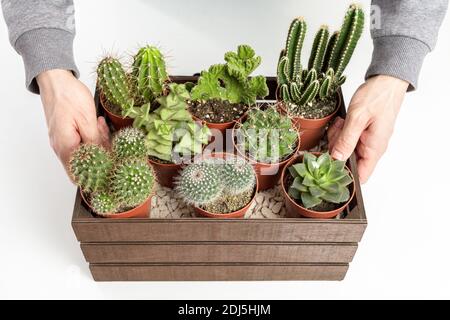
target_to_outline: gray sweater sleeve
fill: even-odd
[[[419,75],[425,56],[434,49],[437,40],[438,32],[446,12],[449,0],[373,0],[371,28],[374,46],[372,61],[365,78],[380,74],[394,76],[410,83],[409,91],[417,88]]]
[[[1,0],[4,17],[8,27],[10,42],[15,49],[22,57],[25,65],[26,81],[26,85],[29,90],[35,93],[40,93],[35,79],[42,72],[54,69],[58,69],[71,70],[76,76],[80,75],[74,62],[73,43],[75,33],[74,8],[72,0]]]

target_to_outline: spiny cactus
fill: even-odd
[[[141,48],[134,58],[132,69],[133,80],[135,81],[137,93],[141,103],[141,105],[152,102],[156,98],[162,95],[165,84],[169,79],[164,58],[160,50],[152,46],[147,46],[142,48]]]
[[[188,204],[204,208],[207,210],[214,210],[219,208],[225,212],[212,212],[215,213],[227,213],[236,211],[248,204],[251,199],[256,183],[256,177],[252,166],[240,158],[229,157],[225,159],[220,158],[206,159],[190,165],[185,168],[177,179],[176,186],[176,190],[179,196]]]
[[[202,162],[189,165],[185,168],[177,179],[176,186],[176,190],[179,196],[183,199],[185,203],[198,207],[214,202],[221,196],[224,187],[221,180],[221,174],[214,164],[207,162]]]
[[[130,84],[130,80],[127,74],[119,60],[111,57],[107,57],[102,60],[98,66],[97,70],[98,78],[98,85],[108,101],[122,110],[122,113],[125,113],[134,106],[134,102],[132,88]]]
[[[329,38],[329,30],[327,25],[323,25],[319,30],[316,35],[313,44],[309,61],[308,67],[310,70],[313,69],[319,72],[322,70],[325,55]]]
[[[222,171],[222,176],[224,180],[224,187],[227,192],[234,195],[241,194],[254,189],[256,181],[255,178],[255,174],[252,166],[247,162],[243,159],[239,158],[228,158],[223,164],[221,169]]]
[[[140,159],[127,159],[117,164],[114,169],[110,184],[110,191],[115,200],[121,207],[128,208],[133,208],[143,203],[150,195],[153,187],[154,181],[153,173],[146,160]]]
[[[114,214],[118,209],[118,205],[115,200],[113,196],[107,192],[102,192],[98,193],[94,193],[90,201],[92,209],[98,214],[103,215],[110,214]]]
[[[207,100],[226,100],[232,103],[239,103],[249,105],[255,104],[257,98],[265,98],[269,93],[265,77],[259,76],[249,78],[251,75],[261,63],[261,57],[256,56],[255,52],[249,45],[240,45],[236,52],[229,52],[225,54],[225,58],[226,64],[219,64],[211,66],[208,70],[202,72],[198,82],[191,90],[192,100],[196,101]]]
[[[101,147],[99,146],[87,144],[83,144],[72,153],[69,165],[69,170],[75,183],[80,186],[83,191],[88,192],[99,192],[103,191],[107,188],[109,175],[113,165],[113,161],[109,153]]]
[[[249,112],[246,120],[238,131],[238,143],[244,147],[246,152],[256,161],[264,163],[276,163],[293,153],[298,142],[298,133],[294,128],[292,122],[289,118],[282,115],[273,107],[269,107],[267,110],[253,109]]]
[[[303,45],[307,30],[307,26],[304,18],[300,17],[293,20],[289,29],[287,40],[286,42],[285,55],[287,59],[287,73],[289,81],[295,81],[295,77],[302,72],[302,65],[301,61],[302,51]]]
[[[345,162],[341,161],[333,160],[327,152],[318,157],[309,153],[305,153],[302,163],[296,164],[289,168],[289,172],[294,180],[293,184],[289,187],[289,194],[293,199],[300,200],[305,208],[310,209],[319,205],[324,201],[331,203],[338,204],[347,202],[350,198],[350,192],[348,186],[354,181],[345,167]]]
[[[124,128],[116,133],[113,138],[112,144],[112,148],[115,156],[120,159],[131,158],[145,158],[147,155],[147,150],[145,144],[145,136],[143,132],[139,129],[135,128]]]
[[[333,69],[336,73],[337,76],[342,75],[350,60],[353,54],[357,44],[362,34],[364,27],[364,12],[359,5],[352,4],[347,11],[344,21],[339,34],[337,37],[336,42],[332,50],[328,67]]]

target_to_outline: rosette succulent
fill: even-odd
[[[348,186],[354,181],[346,168],[344,161],[333,160],[329,154],[325,153],[317,157],[310,153],[306,153],[303,157],[303,161],[294,165],[289,168],[289,172],[294,180],[288,191],[290,197],[301,202],[305,208],[310,209],[316,207],[324,202],[339,204],[347,202],[350,198],[351,194]]]

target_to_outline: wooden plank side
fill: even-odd
[[[153,244],[145,243],[110,243],[88,244],[82,243],[81,247],[87,262],[99,264],[110,263],[188,263],[192,262],[199,263],[265,263],[269,262],[276,263],[350,263],[357,251],[358,244],[299,244],[293,243],[289,244],[283,243],[204,243],[157,243]]]
[[[344,279],[349,268],[349,264],[311,265],[313,264],[282,265],[201,265],[107,265],[91,264],[90,269],[95,281],[206,281],[340,281]]]

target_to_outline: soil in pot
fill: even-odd
[[[288,109],[290,115],[294,117],[299,117],[305,119],[312,120],[316,120],[325,118],[332,114],[336,111],[337,105],[337,99],[330,99],[328,100],[320,100],[310,105],[306,105],[298,107],[291,104],[287,104],[286,106]]]
[[[240,210],[244,208],[249,204],[252,199],[254,194],[254,189],[239,195],[228,195],[224,196],[221,200],[215,203],[209,205],[201,208],[209,212],[219,214],[227,214],[235,212]]]
[[[233,104],[228,101],[216,100],[210,100],[206,101],[199,102],[191,101],[189,103],[189,109],[192,115],[208,123],[217,124],[223,124],[233,122],[238,120],[243,117],[248,110],[248,106],[241,104]]]

